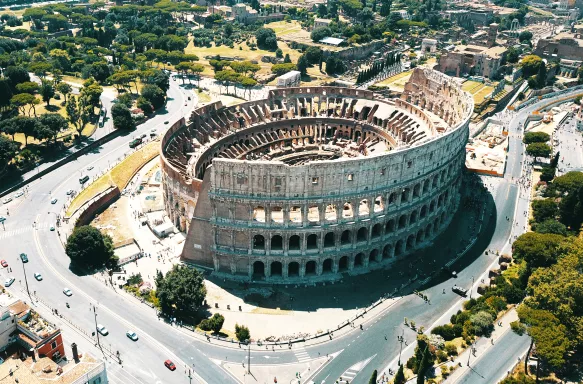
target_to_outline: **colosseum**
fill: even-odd
[[[218,102],[194,110],[188,124],[169,128],[161,141],[165,207],[176,226],[187,233],[181,260],[211,269],[223,277],[242,280],[262,280],[272,283],[336,279],[345,271],[356,273],[384,267],[428,244],[447,227],[458,206],[469,122],[473,109],[471,96],[449,77],[433,70],[416,68],[400,96],[388,99],[369,91],[337,87],[301,87],[270,90],[267,98],[227,107]]]

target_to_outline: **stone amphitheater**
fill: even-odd
[[[187,233],[182,259],[186,262],[209,268],[224,278],[282,283],[340,278],[342,272],[358,273],[386,266],[428,244],[447,227],[458,206],[469,123],[473,108],[472,98],[451,78],[433,70],[416,68],[399,98],[387,99],[369,91],[337,87],[311,87],[283,88],[270,91],[268,98],[227,107],[218,102],[197,108],[186,125],[173,127],[166,132],[161,143],[165,209],[179,229]]]

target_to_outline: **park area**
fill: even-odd
[[[474,104],[477,105],[481,104],[485,99],[488,96],[494,91],[494,87],[487,85],[483,83],[471,80],[466,80],[462,85],[462,90],[466,91],[472,94],[474,100]]]

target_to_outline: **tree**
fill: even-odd
[[[312,47],[308,47],[304,53],[309,64],[312,65],[317,64],[321,61],[322,57],[322,52],[320,48],[311,46]]]
[[[573,171],[569,172],[556,178],[553,181],[552,186],[554,189],[562,193],[569,193],[574,192],[583,186],[583,172]]]
[[[479,336],[483,336],[484,335],[489,336],[493,328],[493,323],[494,319],[492,315],[486,311],[481,311],[474,314],[469,318],[473,326],[475,334]]]
[[[376,384],[377,382],[377,370],[374,370],[369,380],[369,384]]]
[[[39,104],[40,102],[35,96],[27,93],[15,94],[11,99],[11,104],[20,109],[24,115],[25,109],[28,105],[29,109],[28,110],[28,114],[30,117],[30,112],[34,110],[34,115],[36,116],[35,106]]]
[[[35,82],[25,82],[23,83],[17,84],[15,88],[18,93],[28,93],[32,95],[33,95],[38,91],[39,87],[39,85]]]
[[[554,234],[547,234],[532,232],[528,232],[518,237],[512,246],[513,256],[518,260],[522,260],[526,261],[529,268],[547,267],[555,263],[561,255],[565,254],[567,249],[564,237]]]
[[[343,60],[339,58],[337,54],[334,53],[330,55],[326,61],[326,72],[329,74],[335,74],[344,72],[346,70],[346,66]]]
[[[284,63],[280,64],[274,64],[271,68],[271,72],[279,76],[294,70],[297,70],[297,66],[295,64],[291,63]]]
[[[65,107],[68,118],[70,123],[73,124],[78,133],[80,139],[83,130],[90,120],[93,110],[92,106],[88,105],[86,98],[81,96],[80,95],[78,99],[72,95],[67,102]]]
[[[509,47],[506,57],[507,62],[512,63],[517,63],[519,58],[520,52],[520,51],[513,47]]]
[[[204,66],[201,64],[192,64],[190,70],[194,73],[192,74],[196,74],[198,84],[198,88],[200,88],[200,83],[201,75],[204,71]]]
[[[221,314],[217,313],[215,313],[209,320],[210,325],[210,329],[215,333],[218,334],[221,330],[224,323],[224,318]]]
[[[317,42],[321,41],[323,39],[332,35],[332,30],[328,27],[320,27],[322,28],[317,28],[312,31],[311,33],[311,37],[312,41]]]
[[[540,65],[544,63],[539,56],[535,55],[526,55],[522,60],[520,65],[521,65],[523,72],[523,78],[527,78],[538,73]]]
[[[289,55],[289,53],[286,53],[285,57],[284,58],[284,63],[292,63],[291,59]]]
[[[405,378],[403,365],[401,364],[395,376],[394,383],[395,384],[405,384],[406,382],[406,378]]]
[[[131,94],[129,93],[123,93],[117,96],[117,103],[123,104],[124,105],[128,108],[131,108],[133,104],[133,98]]]
[[[148,100],[141,96],[136,100],[136,107],[142,110],[146,115],[152,113],[153,109],[152,105]]]
[[[259,28],[255,33],[255,37],[257,42],[257,46],[261,49],[270,50],[277,50],[277,42],[276,35],[274,30],[270,28]]]
[[[391,10],[392,2],[391,0],[381,0],[381,7],[379,12],[381,16],[385,17],[389,15]]]
[[[161,311],[168,315],[184,316],[191,315],[201,307],[206,295],[206,289],[203,276],[197,269],[179,265],[175,265],[162,279],[156,279],[156,296],[160,301]]]
[[[534,200],[532,203],[533,215],[536,222],[542,222],[548,219],[554,219],[558,215],[559,211],[558,205],[551,197],[546,199],[538,200]]]
[[[3,171],[6,167],[14,158],[19,148],[19,144],[0,134],[0,171]]]
[[[235,327],[235,334],[238,340],[244,342],[248,341],[250,338],[250,333],[249,328],[243,325],[236,324]]]
[[[519,41],[522,42],[530,42],[533,36],[532,32],[528,31],[525,30],[525,31],[520,32],[519,37]]]
[[[548,219],[540,223],[537,223],[534,229],[537,233],[546,234],[555,234],[563,236],[567,236],[567,230],[566,226],[562,223],[556,220],[552,219]]]
[[[539,67],[538,72],[536,78],[537,83],[539,88],[543,88],[546,84],[547,74],[546,66],[544,62],[543,61]]]
[[[48,107],[50,104],[50,100],[55,94],[55,90],[52,83],[47,81],[43,81],[40,88],[40,93],[44,102],[45,102]]]
[[[10,83],[15,91],[17,85],[21,83],[28,82],[30,81],[30,77],[28,72],[24,67],[8,66],[4,72],[6,78],[10,79]]]
[[[527,154],[534,157],[549,157],[551,153],[551,147],[545,143],[532,143],[527,146],[526,149]]]
[[[69,123],[64,117],[59,114],[53,113],[48,113],[40,116],[39,120],[42,125],[47,128],[50,133],[50,137],[53,138],[55,143],[56,143],[58,135],[60,132],[65,130],[69,127]]]
[[[132,118],[131,113],[127,106],[120,103],[116,103],[111,109],[111,111],[114,127],[117,129],[131,130],[135,128],[135,124]]]
[[[10,100],[13,95],[12,89],[10,84],[10,80],[6,78],[0,78],[0,111],[4,110],[10,106]]]
[[[298,59],[297,65],[296,65],[302,76],[306,76],[307,74],[307,69],[309,65],[309,63],[305,55],[301,55]]]
[[[72,88],[70,84],[64,82],[60,82],[56,87],[58,92],[59,92],[63,95],[65,103],[67,102],[67,96],[72,92]]]
[[[98,84],[94,79],[90,79],[85,82],[83,87],[80,92],[80,97],[86,100],[88,104],[94,108],[99,106],[100,102],[100,97],[103,92],[103,87]],[[93,113],[93,109],[91,112]]]
[[[545,143],[549,141],[550,139],[550,135],[544,132],[526,132],[523,138],[523,142],[526,144],[539,143]]]
[[[91,269],[101,267],[105,265],[110,267],[115,261],[112,239],[107,235],[103,235],[99,230],[91,226],[88,225],[75,228],[67,240],[66,249],[66,253],[70,258],[72,264],[81,267],[86,267]]]
[[[281,59],[283,58],[283,52],[279,47],[275,52],[276,58]]]
[[[162,89],[155,85],[148,84],[143,87],[141,92],[141,96],[143,97],[151,103],[154,109],[158,109],[164,106],[166,99],[166,93]]]

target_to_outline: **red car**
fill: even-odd
[[[176,370],[176,367],[174,363],[170,360],[166,360],[164,363],[164,364],[168,369],[172,371]]]
[[[1,260],[0,263],[1,266],[5,268],[8,267],[8,262],[7,264],[6,260]]]

